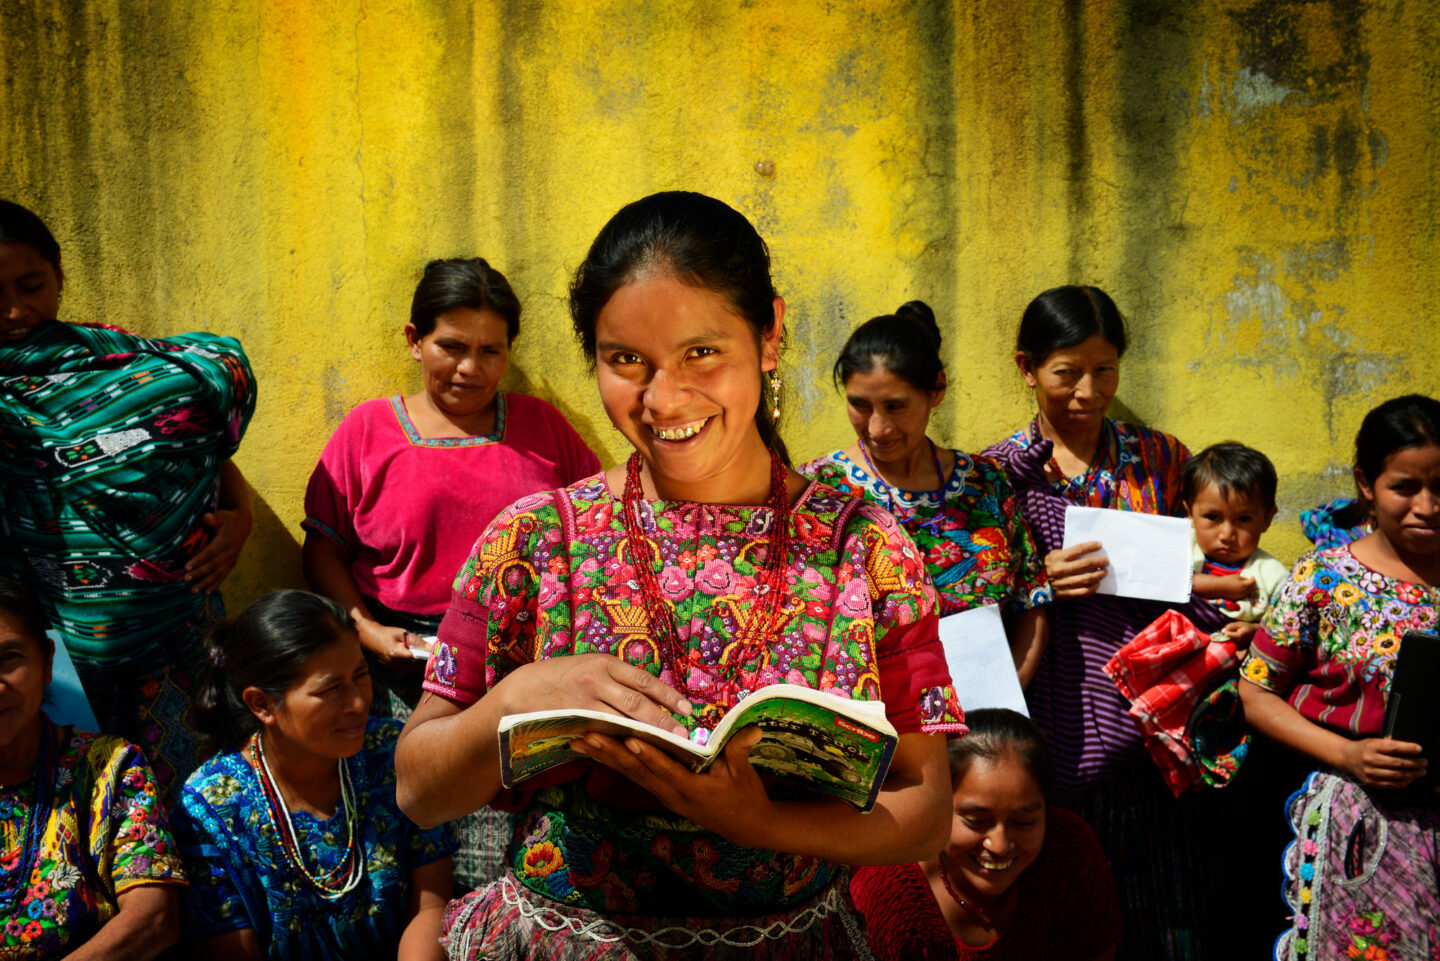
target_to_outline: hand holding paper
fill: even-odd
[[[1089,541],[1098,541],[1103,545],[1100,554],[1110,561],[1097,590],[1099,593],[1177,603],[1187,603],[1191,593],[1190,523],[1187,519],[1116,510],[1071,506],[1067,507],[1063,545],[1067,547]]]
[[[408,637],[414,638],[418,643],[410,642],[408,649],[413,660],[428,661],[434,646],[438,639],[435,635],[422,636],[408,635]]]
[[[1109,560],[1102,552],[1102,544],[1098,541],[1088,541],[1051,551],[1045,558],[1047,578],[1056,599],[1082,597],[1094,594],[1109,565]]]

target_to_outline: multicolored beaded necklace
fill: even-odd
[[[791,506],[787,486],[787,471],[779,456],[770,451],[771,475],[767,505],[773,513],[764,567],[757,574],[759,599],[737,643],[726,646],[720,662],[720,668],[729,667],[732,672],[747,663],[774,630],[777,613],[782,610],[782,599],[788,588],[787,570],[790,552]],[[642,458],[637,451],[628,461],[622,501],[622,515],[626,538],[625,557],[636,573],[643,607],[662,656],[662,678],[684,692],[690,692],[689,679],[690,650],[678,638],[673,612],[661,594],[654,562],[648,551],[644,557],[639,556],[640,546],[649,544],[641,528],[640,504],[643,498],[641,479]],[[725,697],[735,697],[738,685],[733,678],[723,674],[719,685]]]
[[[14,868],[0,877],[0,917],[11,917],[18,898],[26,889],[32,869],[38,857],[51,812],[53,787],[50,771],[50,761],[54,751],[54,733],[52,725],[42,719],[42,729],[35,771],[32,776],[33,798],[25,805],[20,856]]]
[[[1056,487],[1067,493],[1071,498],[1077,499],[1087,494],[1097,480],[1105,462],[1109,459],[1112,443],[1112,428],[1108,419],[1103,419],[1101,434],[1091,461],[1084,474],[1079,479],[1068,477],[1060,467],[1053,452],[1046,465],[1060,479],[1054,482]],[[1043,438],[1037,418],[1032,425],[1032,443],[1036,443]]]
[[[342,806],[347,828],[346,858],[323,876],[316,876],[306,867],[289,810],[269,768],[259,734],[252,736],[249,759],[256,772],[266,803],[267,815],[288,861],[324,900],[335,901],[356,888],[365,875],[357,841],[353,803],[353,792],[346,759],[337,759],[337,770],[340,781]]]

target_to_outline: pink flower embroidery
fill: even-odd
[[[729,592],[734,584],[735,576],[733,568],[728,564],[717,559],[713,559],[706,562],[697,580],[698,587],[707,593],[716,595]]]
[[[869,612],[869,596],[868,583],[861,579],[855,579],[846,584],[837,601],[837,607],[842,614],[850,618],[859,617]]]
[[[658,582],[662,595],[667,599],[673,602],[677,602],[684,598],[688,591],[688,578],[683,570],[679,567],[670,566],[663,569],[659,575]]]

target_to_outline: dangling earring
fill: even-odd
[[[768,389],[770,401],[772,421],[778,421],[781,409],[780,403],[782,380],[777,371],[768,371]]]

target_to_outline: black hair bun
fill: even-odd
[[[918,324],[926,330],[933,339],[937,353],[943,340],[933,311],[925,302],[918,300],[912,300],[902,305],[895,313],[897,317],[910,320]]]

